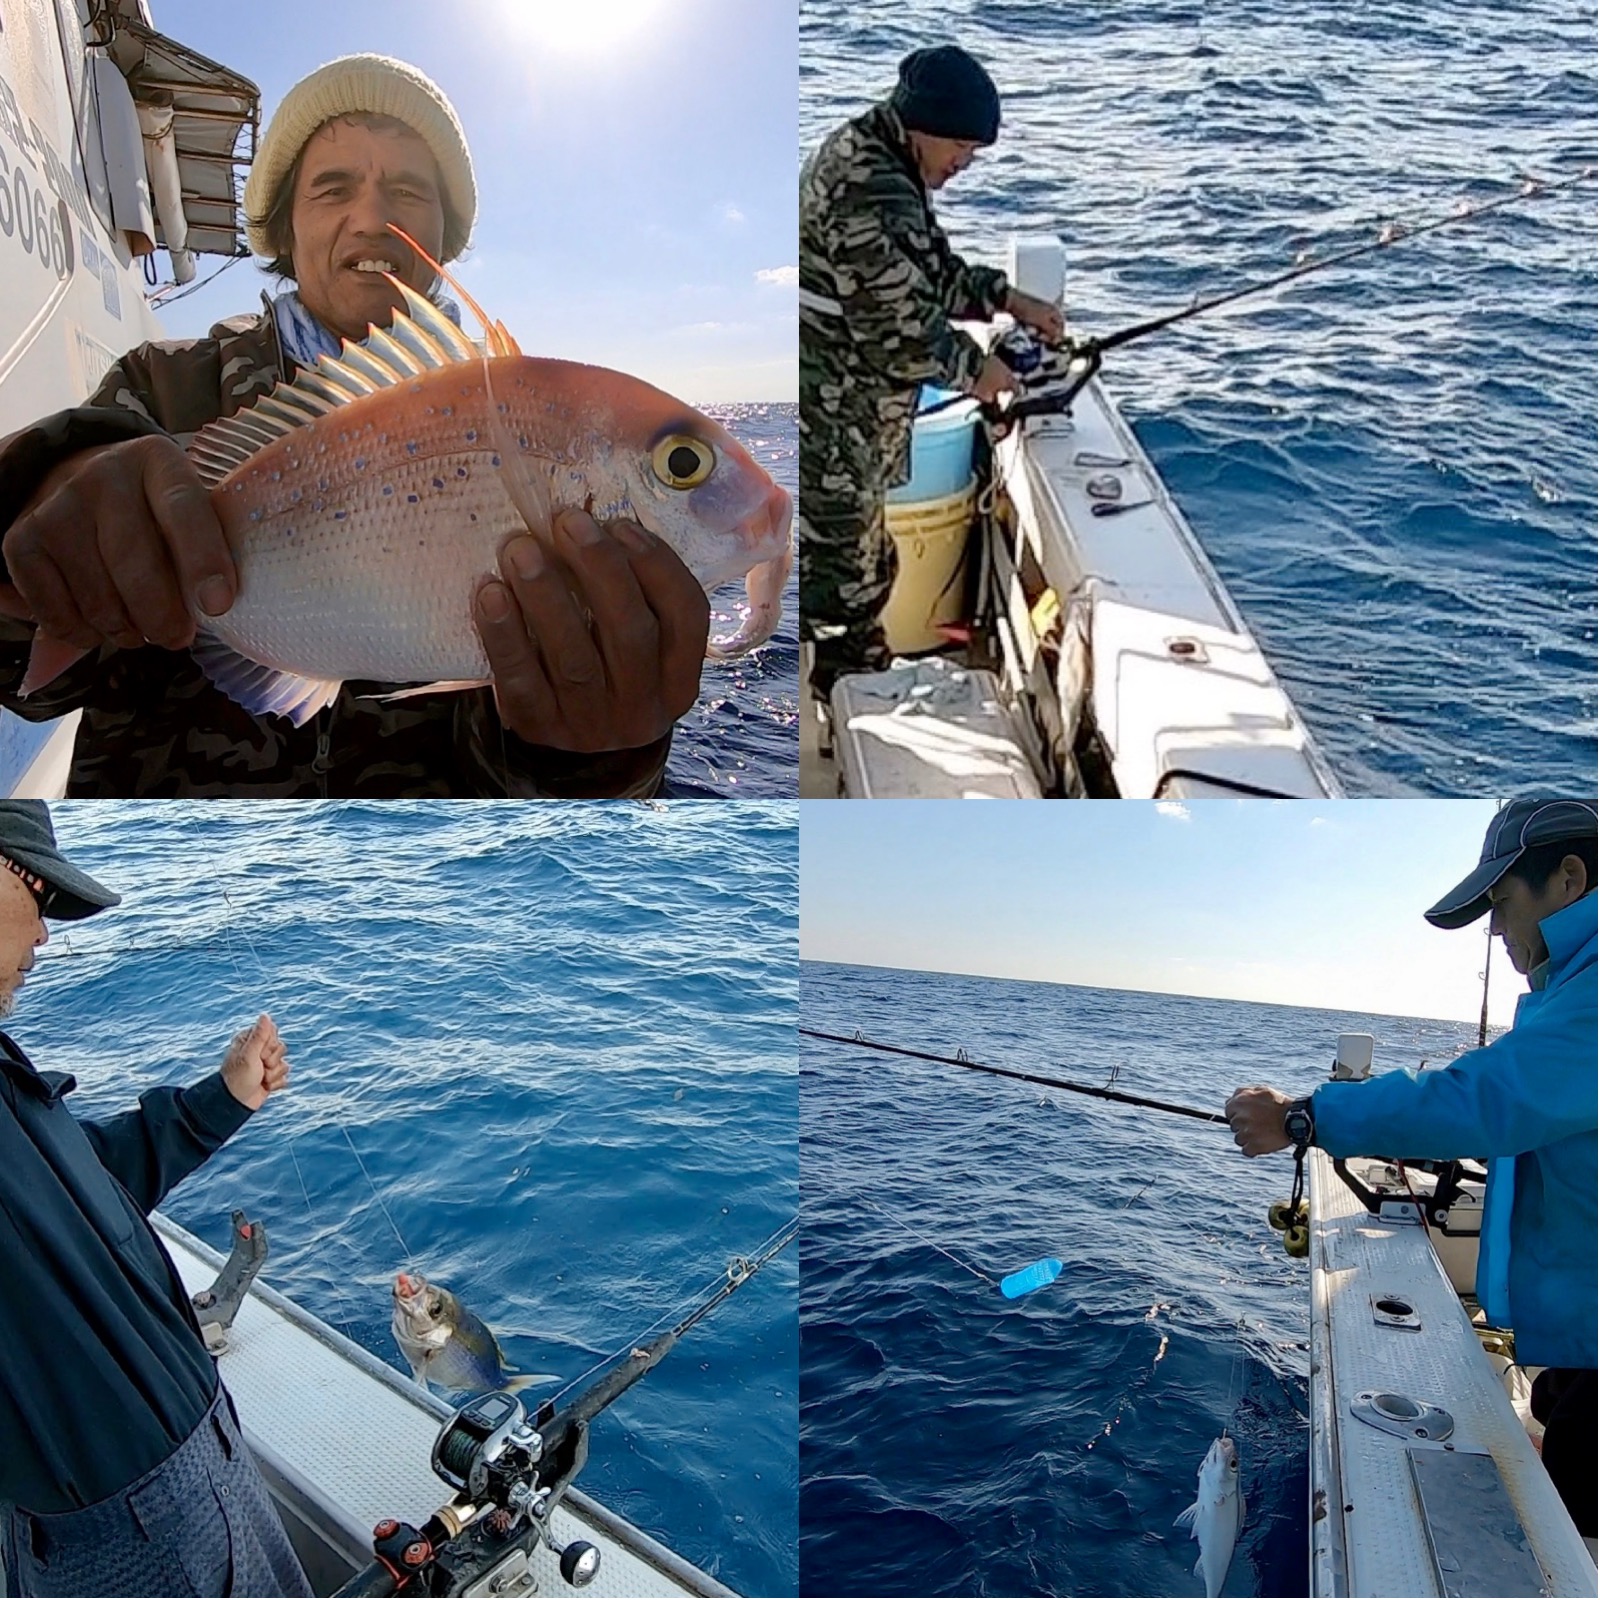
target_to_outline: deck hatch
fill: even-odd
[[[1411,1446],[1406,1452],[1420,1504],[1430,1552],[1442,1596],[1503,1597],[1545,1596],[1551,1593],[1493,1458],[1485,1453]]]

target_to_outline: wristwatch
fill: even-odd
[[[1315,1143],[1315,1125],[1311,1099],[1308,1097],[1292,1101],[1284,1113],[1283,1126],[1285,1134],[1296,1147],[1307,1147]]]

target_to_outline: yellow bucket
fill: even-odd
[[[937,625],[959,621],[965,600],[965,568],[968,533],[974,518],[977,496],[977,480],[975,475],[961,492],[934,500],[886,505],[886,522],[897,549],[899,569],[882,618],[889,649],[898,654],[911,654],[934,649],[948,642]]]

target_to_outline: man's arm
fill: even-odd
[[[100,1160],[146,1213],[158,1206],[167,1193],[224,1144],[268,1097],[287,1083],[289,1066],[281,1040],[269,1016],[262,1015],[252,1027],[234,1036],[218,1071],[194,1085],[181,1088],[159,1087],[139,1096],[139,1110],[81,1125]]]
[[[848,196],[836,195],[828,213],[826,255],[842,300],[852,342],[869,349],[871,366],[897,384],[939,383],[952,388],[971,389],[982,370],[987,356],[974,340],[952,326],[947,244],[907,179],[887,176],[863,184]]]
[[[1525,1021],[1484,1048],[1467,1053],[1442,1069],[1417,1073],[1391,1072],[1369,1082],[1323,1084],[1312,1097],[1317,1145],[1335,1156],[1378,1154],[1434,1158],[1514,1156],[1596,1128],[1595,1019],[1591,987],[1585,1049],[1577,1045],[1573,1014],[1582,1008],[1555,996]]]
[[[1469,1052],[1446,1067],[1428,1072],[1391,1071],[1369,1081],[1322,1084],[1311,1097],[1316,1145],[1334,1156],[1379,1155],[1440,1159],[1517,1155],[1596,1128],[1596,1084],[1593,1055],[1596,1020],[1592,986],[1583,998],[1574,984],[1487,1047]],[[1237,1143],[1251,1156],[1288,1148],[1281,1121],[1290,1098],[1262,1085],[1236,1091],[1226,1105]]]

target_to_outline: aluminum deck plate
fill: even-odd
[[[1316,1596],[1432,1596],[1446,1593],[1437,1580],[1423,1515],[1406,1453],[1417,1441],[1381,1431],[1352,1417],[1351,1404],[1363,1391],[1390,1391],[1442,1407],[1455,1418],[1448,1446],[1492,1456],[1552,1596],[1596,1595],[1596,1570],[1420,1225],[1374,1219],[1339,1178],[1326,1154],[1312,1150],[1309,1161],[1311,1218],[1312,1594]],[[1373,1298],[1405,1300],[1416,1312],[1420,1329],[1376,1320]]]

